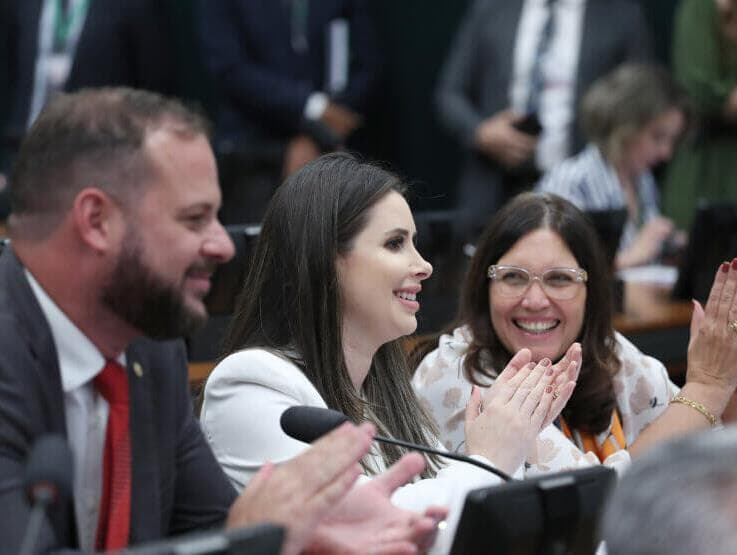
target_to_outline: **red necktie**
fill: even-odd
[[[131,449],[129,427],[129,390],[126,369],[114,361],[108,361],[101,373],[93,380],[98,391],[109,403],[109,412],[105,442],[103,462],[103,483],[96,540],[96,549],[108,551],[122,549],[128,546],[130,523],[131,486]]]

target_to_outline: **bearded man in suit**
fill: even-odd
[[[233,245],[216,216],[220,201],[216,167],[203,120],[176,102],[151,93],[129,89],[100,89],[58,96],[42,111],[22,143],[10,183],[13,212],[9,222],[11,244],[0,255],[0,492],[2,552],[17,553],[31,512],[21,487],[25,457],[36,439],[51,432],[66,436],[73,455],[72,499],[53,507],[37,540],[40,552],[114,550],[199,529],[223,525],[237,527],[267,520],[286,527],[285,553],[298,553],[308,546],[327,553],[347,548],[403,553],[426,544],[436,520],[396,509],[389,503],[389,493],[423,467],[416,457],[404,460],[376,483],[351,487],[361,469],[357,462],[369,450],[373,429],[346,425],[300,457],[277,468],[268,467],[239,498],[217,464],[194,417],[187,382],[187,364],[180,336],[188,334],[208,316],[203,302],[216,266],[232,257]]]

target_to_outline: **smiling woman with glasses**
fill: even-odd
[[[525,193],[513,199],[496,214],[480,239],[463,285],[458,319],[444,334],[420,345],[414,354],[417,365],[412,385],[437,422],[442,440],[449,449],[464,450],[463,412],[473,384],[488,387],[513,354],[524,348],[530,349],[534,361],[549,359],[554,362],[582,347],[582,362],[576,386],[559,419],[541,432],[526,461],[526,476],[599,463],[621,468],[629,464],[630,454],[658,439],[696,427],[708,426],[725,409],[722,402],[712,402],[692,383],[698,370],[692,355],[698,350],[697,359],[712,348],[700,341],[698,349],[690,349],[688,382],[681,392],[670,380],[662,363],[642,353],[612,327],[612,305],[609,271],[592,225],[573,204],[553,194]],[[692,420],[672,420],[673,411],[691,410],[685,416]],[[644,435],[642,430],[658,421]]]

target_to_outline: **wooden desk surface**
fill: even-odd
[[[200,384],[204,381],[215,366],[215,361],[198,361],[198,362],[189,362],[189,380],[190,386],[194,386]]]
[[[669,289],[656,285],[640,283],[627,283],[625,287],[624,312],[614,315],[614,327],[625,335],[629,335],[689,326],[692,310],[691,302],[671,299]]]

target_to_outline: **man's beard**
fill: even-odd
[[[109,282],[102,292],[102,302],[123,320],[149,337],[155,339],[170,339],[190,335],[199,329],[206,321],[207,315],[193,310],[185,305],[183,292],[174,285],[166,282],[144,263],[139,237],[134,231],[129,230],[124,241],[124,246],[118,258]]]

